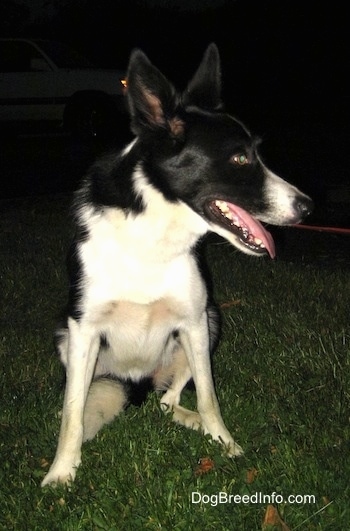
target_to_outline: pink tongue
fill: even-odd
[[[259,238],[263,243],[269,254],[271,258],[275,258],[275,247],[273,239],[271,235],[263,226],[257,219],[255,219],[243,209],[231,203],[227,203],[228,206],[233,215],[239,218],[239,220],[243,227],[245,226],[248,230],[255,238]]]

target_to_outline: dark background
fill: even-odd
[[[91,0],[49,1],[33,10],[34,2],[18,3],[11,0],[2,0],[0,8],[0,27],[2,36],[24,36],[57,39],[66,42],[87,56],[98,66],[126,68],[131,48],[141,47],[151,59],[178,87],[183,88],[196,67],[208,43],[215,40],[221,53],[225,101],[229,111],[245,122],[252,131],[263,138],[262,153],[267,164],[274,170],[315,196],[323,209],[330,188],[349,186],[348,159],[348,54],[349,32],[347,10],[344,2],[284,0],[201,0]],[[32,187],[32,192],[40,188],[39,184]]]

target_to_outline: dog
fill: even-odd
[[[66,317],[55,334],[56,347],[66,371],[66,384],[60,432],[56,456],[42,484],[66,484],[74,480],[81,458],[82,442],[94,437],[103,425],[111,422],[128,404],[128,394],[135,383],[151,382],[156,390],[162,391],[160,405],[177,423],[204,432],[223,445],[228,456],[239,456],[244,451],[233,439],[222,418],[214,388],[211,367],[211,355],[219,333],[218,311],[208,295],[207,286],[198,263],[197,244],[207,232],[215,232],[246,254],[275,257],[274,239],[262,224],[287,225],[299,223],[312,209],[312,199],[267,169],[258,154],[256,140],[242,123],[223,111],[221,97],[221,72],[219,51],[213,42],[208,47],[198,68],[185,90],[180,94],[140,49],[132,51],[128,67],[126,97],[134,139],[121,152],[105,155],[92,166],[75,196],[75,217],[76,233],[68,258],[70,285]],[[197,411],[191,411],[180,405],[181,392],[192,378],[197,396]]]

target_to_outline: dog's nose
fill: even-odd
[[[301,219],[302,219],[309,215],[313,210],[314,204],[311,198],[305,195],[300,195],[295,198],[294,205],[295,211],[300,215]]]

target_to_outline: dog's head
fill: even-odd
[[[209,229],[221,235],[238,248],[246,253],[260,255],[268,252],[272,258],[275,254],[273,239],[261,222],[279,225],[298,224],[312,209],[311,199],[270,171],[259,158],[256,141],[239,121],[222,111],[220,60],[216,44],[211,44],[206,51],[198,69],[183,93],[178,93],[173,86],[139,49],[131,54],[127,80],[127,94],[132,130],[137,135],[144,172],[169,201],[183,201],[208,222]]]

